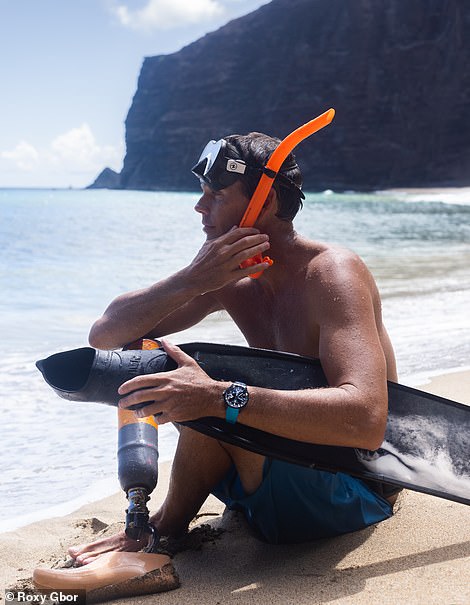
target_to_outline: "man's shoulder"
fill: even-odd
[[[350,272],[354,273],[357,272],[368,271],[365,263],[357,253],[345,247],[336,244],[320,243],[312,243],[310,260],[308,264],[311,271],[322,274],[326,272],[332,278],[339,273]]]
[[[306,283],[307,289],[317,304],[323,303],[328,305],[341,300],[345,301],[358,296],[372,295],[374,299],[377,294],[377,287],[373,276],[365,263],[357,253],[343,246],[332,244],[324,244],[320,247],[317,246],[317,252],[311,256],[307,266]]]

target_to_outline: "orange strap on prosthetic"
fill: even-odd
[[[154,416],[149,416],[140,418],[136,416],[133,410],[130,410],[118,408],[118,426],[119,430],[124,425],[136,423],[146,423],[151,425],[158,429],[158,425]],[[156,340],[141,338],[127,345],[122,349],[127,350],[152,350],[161,348],[161,344]]]
[[[274,181],[283,163],[291,151],[303,140],[331,123],[335,115],[335,109],[329,109],[321,115],[301,126],[291,133],[281,141],[270,157],[266,165],[263,173],[239,225],[241,227],[253,227],[259,215],[268,195]],[[240,267],[244,268],[258,264],[262,262],[266,262],[272,265],[273,261],[268,257],[264,257],[260,254],[252,258],[246,260],[241,263]],[[251,278],[258,278],[262,273],[262,271],[250,275]]]

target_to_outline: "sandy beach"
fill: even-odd
[[[470,603],[470,510],[465,505],[408,491],[400,495],[394,516],[381,524],[353,534],[294,546],[273,546],[262,543],[253,537],[240,514],[224,511],[223,504],[209,496],[194,524],[187,550],[175,554],[174,563],[181,581],[181,588],[167,593],[121,600],[124,605],[137,605],[157,602],[167,605],[235,603],[270,603],[274,605],[330,603],[341,604],[391,604],[462,605]],[[115,532],[122,527],[126,502],[124,494],[120,493],[88,505],[65,517],[46,520],[0,535],[0,580],[4,588],[28,588],[33,568],[61,566],[67,561],[66,547]],[[422,387],[426,390],[470,405],[470,370],[436,377]],[[169,463],[160,467],[160,479],[149,506],[153,511],[162,502],[168,485]]]

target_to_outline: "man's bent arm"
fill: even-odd
[[[103,314],[93,325],[90,331],[89,340],[91,346],[103,349],[114,349],[125,345],[143,336],[162,336],[170,332],[176,332],[196,323],[206,316],[221,307],[210,293],[203,294],[193,285],[189,285],[185,268],[173,275],[154,284],[147,288],[121,295],[112,301]],[[166,324],[158,328],[162,321]],[[173,321],[164,321],[171,318]]]
[[[384,438],[388,405],[386,356],[383,347],[391,344],[382,342],[380,336],[382,325],[379,295],[373,278],[363,263],[355,254],[335,252],[334,256],[326,253],[316,267],[317,287],[314,291],[314,312],[320,329],[319,342],[319,357],[330,388],[299,391],[276,391],[252,388],[253,394],[252,400],[240,415],[240,422],[287,437],[315,443],[374,449],[379,447]]]
[[[266,263],[243,269],[239,268],[241,262],[263,252],[268,248],[267,237],[254,228],[235,228],[216,239],[206,241],[190,265],[171,276],[147,288],[118,296],[108,307],[102,316],[92,326],[89,337],[90,344],[96,348],[109,349],[120,347],[145,335],[160,336],[186,328],[196,323],[215,310],[222,308],[213,293],[227,285],[246,277],[252,272],[266,268]]]
[[[299,391],[277,391],[253,387],[249,388],[250,396],[249,407],[242,411],[239,417],[239,422],[280,436],[310,443],[351,447],[374,450],[380,447],[384,437],[386,417],[383,413],[383,405],[387,403],[386,393],[381,397],[382,401],[365,402],[361,391],[352,385],[342,385],[338,387],[329,387],[322,389],[310,389]]]
[[[324,388],[289,391],[248,386],[250,398],[248,404],[241,410],[238,422],[273,434],[310,443],[354,447],[373,450],[379,447],[383,439],[386,421],[387,401],[386,380],[378,380],[373,389],[369,388],[364,377],[358,377],[356,384],[347,383]],[[213,380],[198,365],[195,360],[173,345],[165,342],[165,349],[179,365],[177,370],[150,375],[141,375],[122,385],[119,391],[122,397],[120,406],[126,408],[151,400],[153,402],[137,412],[141,416],[159,414],[159,425],[168,422],[182,422],[206,416],[225,417],[225,408],[222,395],[230,383]]]

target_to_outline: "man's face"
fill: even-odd
[[[242,183],[238,181],[228,187],[218,191],[212,189],[204,183],[201,183],[202,195],[194,209],[202,215],[203,230],[206,234],[206,239],[211,240],[217,238],[227,232],[234,226],[239,224],[249,202],[248,197],[244,194]]]

